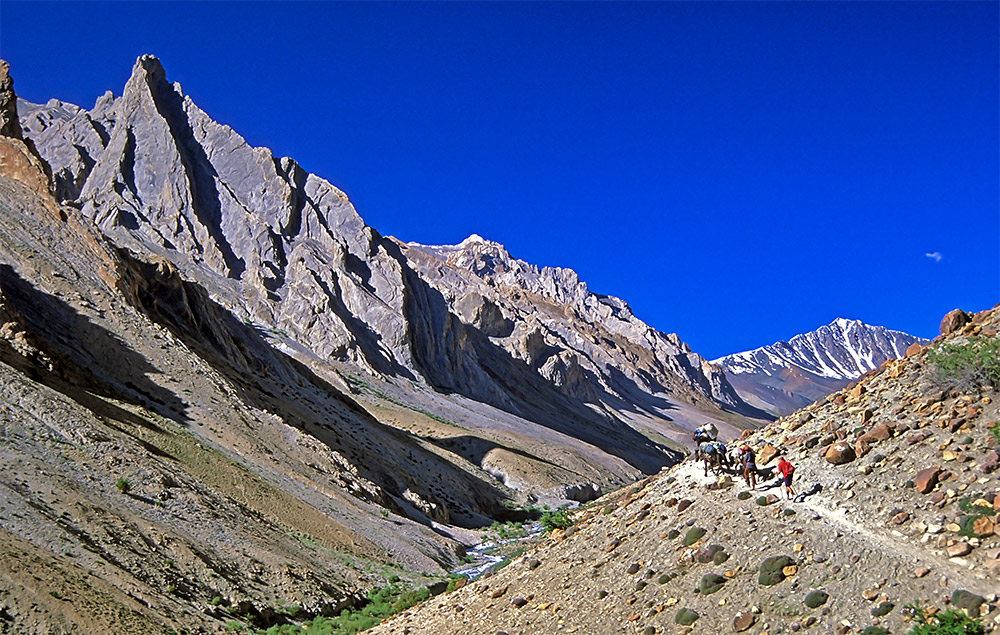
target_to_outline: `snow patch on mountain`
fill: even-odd
[[[733,375],[750,374],[776,375],[786,369],[798,368],[823,378],[850,381],[877,367],[888,359],[901,358],[908,347],[915,342],[926,343],[923,339],[879,326],[870,326],[858,320],[838,318],[829,324],[809,333],[797,335],[787,341],[780,341],[771,345],[722,357],[712,361]]]

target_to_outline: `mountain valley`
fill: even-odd
[[[749,632],[858,632],[870,622],[900,630],[908,601],[941,606],[941,595],[962,591],[981,600],[972,609],[993,629],[1000,555],[995,528],[998,507],[996,385],[942,380],[931,360],[935,347],[997,341],[998,311],[950,314],[934,344],[876,327],[840,321],[782,345],[708,362],[679,338],[645,325],[620,298],[594,293],[569,269],[532,266],[478,235],[450,247],[403,243],[366,225],[342,191],[288,159],[255,147],[201,110],[152,56],[142,56],[119,98],[108,92],[89,110],[54,100],[36,105],[17,99],[6,63],[0,62],[0,497],[0,633],[216,633],[292,625],[365,605],[372,590],[392,583],[439,592],[491,524],[537,519],[543,511],[579,506],[573,524],[506,566],[452,593],[436,596],[373,631],[391,633],[683,632],[673,620],[681,607],[697,613],[696,633],[729,628],[737,611],[753,616]],[[764,472],[780,449],[797,465],[798,486],[822,486],[800,504],[741,497],[731,481],[706,476],[689,457],[691,432],[711,421],[726,442],[738,439],[757,447]],[[761,559],[784,555],[793,571],[771,587],[755,583]],[[803,610],[800,596],[813,586],[830,594],[824,609]],[[846,445],[855,457],[835,464],[828,453]],[[876,620],[867,612],[881,601],[896,608]],[[712,572],[720,589],[691,593]]]

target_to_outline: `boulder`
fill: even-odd
[[[920,344],[915,342],[908,347],[907,348],[904,353],[904,356],[908,358],[920,352],[923,348]]]
[[[733,631],[738,633],[746,631],[754,625],[756,620],[754,614],[748,611],[737,613],[733,620],[732,625]]]
[[[991,473],[1000,467],[1000,456],[996,450],[991,450],[986,456],[983,462],[979,466],[980,471],[987,474]]]
[[[854,449],[857,456],[862,457],[867,453],[871,446],[880,441],[886,440],[892,437],[893,433],[893,429],[885,423],[879,423],[863,434],[857,439]]]
[[[856,459],[855,449],[848,444],[841,441],[830,446],[825,452],[824,457],[826,461],[834,465],[839,465],[848,463]]]
[[[947,547],[946,552],[949,557],[963,557],[972,552],[972,546],[968,543],[963,541]]]
[[[971,316],[967,313],[959,309],[954,309],[944,316],[940,324],[940,331],[941,335],[947,335],[959,331],[971,321]]]
[[[763,446],[757,454],[757,465],[765,465],[775,458],[778,454],[778,449],[768,443],[767,445]]]
[[[972,531],[975,536],[981,538],[987,537],[993,535],[995,532],[995,523],[989,516],[981,516],[972,521]]]

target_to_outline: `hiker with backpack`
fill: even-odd
[[[795,496],[791,484],[795,467],[783,457],[785,456],[779,456],[777,465],[777,469],[783,480],[785,488],[785,499],[787,500],[795,498]]]
[[[756,489],[756,473],[755,452],[747,445],[743,445],[740,449],[740,460],[743,467],[743,475],[747,486],[752,489]]]

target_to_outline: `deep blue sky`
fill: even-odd
[[[383,234],[428,244],[457,243],[473,232],[504,244],[514,256],[535,264],[573,268],[594,292],[620,296],[646,323],[678,335],[707,359],[765,345],[846,317],[931,338],[948,309],[983,310],[1000,300],[1000,19],[997,2],[339,3],[90,3],[0,2],[0,6],[0,57],[9,61],[18,94],[36,103],[53,97],[89,108],[106,89],[119,96],[137,55],[152,53],[201,108],[257,145],[291,157],[347,192],[365,221]]]

